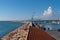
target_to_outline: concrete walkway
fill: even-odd
[[[56,31],[47,31],[49,35],[50,35],[56,39],[56,40],[60,40],[60,32]]]

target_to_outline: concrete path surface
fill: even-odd
[[[60,40],[60,32],[56,31],[47,31],[49,35],[50,35],[56,39],[56,40]]]

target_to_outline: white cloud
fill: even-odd
[[[52,7],[51,9],[50,5],[48,9],[44,11],[43,15],[46,16],[53,14],[52,13]]]
[[[40,16],[40,19],[43,20],[49,20],[54,18],[51,18],[53,14],[53,11],[51,6],[49,6],[47,10],[44,11],[42,16]]]
[[[52,14],[52,9],[50,5],[47,10],[44,11],[42,16],[35,16],[34,18],[36,19],[40,19],[44,20],[49,18]]]
[[[35,16],[35,19],[46,20],[60,20],[60,13],[57,12],[56,14],[56,11],[53,13],[52,7],[49,6],[47,10],[44,11],[42,16]]]

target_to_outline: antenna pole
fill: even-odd
[[[35,12],[33,12],[32,19],[32,24],[34,20],[34,16]]]

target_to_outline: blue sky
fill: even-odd
[[[22,20],[31,19],[32,15],[34,14],[35,16],[39,16],[43,15],[43,11],[47,9],[50,5],[54,11],[54,12],[59,11],[60,11],[60,0],[0,0],[0,20]],[[35,12],[35,14],[33,13]]]

